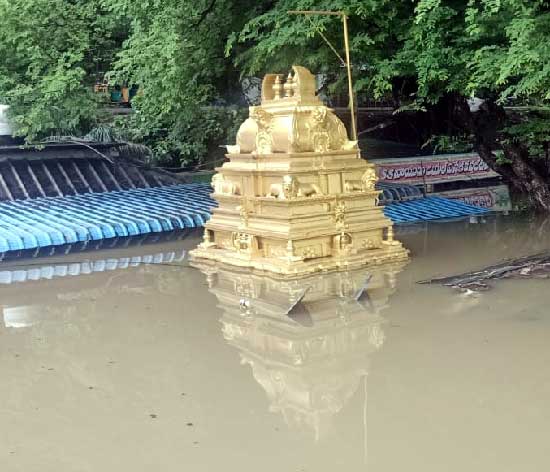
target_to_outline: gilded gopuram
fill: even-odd
[[[288,76],[268,73],[263,80],[261,105],[250,107],[249,117],[239,128],[236,145],[228,146],[228,159],[212,178],[213,196],[218,204],[205,227],[203,242],[191,253],[192,259],[205,259],[266,272],[274,276],[297,277],[318,272],[345,270],[407,260],[409,252],[394,238],[392,224],[378,204],[379,191],[375,189],[377,178],[374,166],[362,158],[356,141],[349,141],[345,125],[316,95],[315,76],[303,67],[294,66]]]

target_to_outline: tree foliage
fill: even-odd
[[[18,134],[33,139],[51,134],[82,134],[98,120],[99,103],[92,93],[93,74],[96,68],[109,60],[117,46],[117,35],[121,34],[121,23],[107,14],[99,0],[79,1],[51,0],[0,0],[0,75],[0,100],[10,103],[12,116]]]
[[[550,168],[548,163],[549,113],[541,111],[548,109],[550,98],[550,4],[547,0],[365,0],[278,0],[269,10],[248,22],[240,32],[231,36],[228,44],[230,54],[238,43],[245,51],[236,53],[236,61],[246,74],[265,70],[275,57],[277,66],[286,67],[302,58],[335,76],[335,85],[342,84],[344,73],[329,50],[320,43],[318,30],[335,43],[341,42],[341,27],[333,17],[293,18],[287,14],[287,10],[341,10],[349,15],[352,34],[351,46],[353,59],[356,91],[376,96],[392,94],[400,110],[429,110],[446,111],[452,125],[446,131],[461,137],[466,135],[485,160],[519,188],[531,195],[538,206],[550,210]],[[475,114],[469,109],[466,99],[476,96],[484,100],[480,110]],[[504,113],[503,105],[527,105],[523,113]]]
[[[114,124],[130,139],[150,145],[162,162],[175,165],[199,161],[214,153],[219,152],[218,148],[241,115],[236,110],[213,106],[225,103],[220,99],[238,87],[238,76],[231,62],[224,54],[225,44],[230,33],[243,25],[249,17],[242,14],[241,7],[252,16],[256,4],[253,0],[236,3],[222,0],[145,0],[141,2],[125,0],[0,0],[0,101],[8,102],[17,133],[30,141],[53,134],[80,135],[112,118],[104,102],[91,92],[96,72],[106,72],[112,84],[139,85],[140,92],[133,102],[134,114]]]
[[[225,44],[229,35],[244,24],[243,10],[249,14],[254,10],[255,0],[236,2],[225,0],[204,0],[192,1],[170,0],[147,0],[140,2],[129,0],[104,0],[112,12],[122,12],[124,16],[131,19],[129,35],[113,64],[112,80],[140,85],[140,93],[133,102],[136,112],[131,117],[125,128],[132,139],[148,143],[158,156],[171,156],[171,162],[185,164],[199,161],[219,154],[218,146],[233,139],[227,135],[240,115],[235,110],[212,106],[216,104],[225,104],[222,98],[238,88],[238,75],[224,53]]]
[[[267,11],[248,22],[241,31],[230,36],[228,44],[228,53],[232,53],[236,44],[246,45],[243,52],[237,52],[236,62],[248,73],[256,73],[272,66],[285,68],[295,62],[305,63],[320,71],[337,69],[338,62],[330,50],[324,46],[318,33],[319,30],[336,44],[341,44],[341,24],[331,16],[297,17],[288,14],[288,10],[330,10],[347,12],[350,21],[352,54],[355,63],[356,89],[380,96],[392,90],[396,82],[410,81],[414,86],[414,96],[420,102],[436,102],[447,93],[456,92],[466,96],[496,94],[501,101],[512,97],[550,99],[550,13],[548,0],[421,0],[414,2],[407,0],[330,0],[322,1],[300,0],[279,0]]]
[[[145,0],[0,0],[0,99],[10,102],[19,134],[32,138],[51,133],[83,132],[105,119],[90,87],[95,69],[109,70],[112,83],[138,84],[141,90],[134,103],[134,113],[122,124],[123,131],[133,140],[151,145],[157,155],[173,163],[200,162],[213,155],[218,145],[231,140],[230,130],[241,117],[235,110],[218,107],[234,101],[242,77],[272,71],[284,72],[296,62],[329,76],[332,90],[345,90],[345,71],[322,37],[342,50],[342,27],[336,17],[288,15],[289,10],[337,10],[346,12],[349,17],[356,92],[375,97],[392,96],[398,110],[426,110],[453,125],[435,131],[438,143],[461,144],[466,137],[488,162],[526,192],[538,192],[537,203],[550,209],[550,169],[547,164],[550,87],[550,1],[546,0]],[[485,100],[479,112],[472,112],[465,101],[472,96]],[[503,113],[503,104],[528,106],[528,112]]]

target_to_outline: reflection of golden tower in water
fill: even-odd
[[[314,276],[298,280],[278,280],[248,272],[239,272],[227,266],[192,263],[206,273],[210,291],[216,296],[223,313],[221,320],[224,339],[239,351],[242,364],[250,365],[254,378],[267,393],[271,411],[280,413],[291,428],[313,432],[317,440],[330,429],[333,418],[358,390],[368,373],[369,355],[381,347],[385,339],[380,312],[387,304],[388,299],[395,289],[395,277],[404,264],[385,265],[368,270],[348,271]]]
[[[237,146],[228,146],[230,162],[225,163],[213,178],[214,196],[219,205],[206,225],[203,243],[191,253],[193,258],[205,258],[243,267],[249,267],[286,276],[298,276],[318,271],[342,270],[407,259],[407,252],[400,243],[394,240],[391,221],[384,216],[382,207],[377,206],[379,191],[375,190],[376,176],[374,166],[361,159],[356,142],[349,141],[343,123],[315,96],[315,78],[306,68],[295,66],[285,81],[282,75],[268,74],[262,84],[262,105],[250,108],[250,116],[242,125],[237,136]]]

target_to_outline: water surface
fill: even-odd
[[[407,266],[389,266],[376,270],[318,277],[296,283],[285,283],[219,268],[200,270],[189,267],[184,255],[199,242],[198,235],[173,243],[25,261],[0,265],[0,465],[2,470],[27,472],[168,471],[406,471],[547,471],[550,466],[546,445],[550,432],[550,314],[550,286],[547,280],[507,280],[495,282],[491,291],[467,296],[445,287],[415,284],[419,279],[471,270],[512,257],[550,250],[550,233],[541,222],[509,217],[473,224],[462,222],[408,228],[400,237],[411,250],[413,258]],[[307,292],[290,317],[285,314],[306,288]]]

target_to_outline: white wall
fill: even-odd
[[[5,105],[1,105],[0,103],[0,136],[11,136],[12,132],[11,128],[8,123],[7,120],[6,112],[9,106]]]

